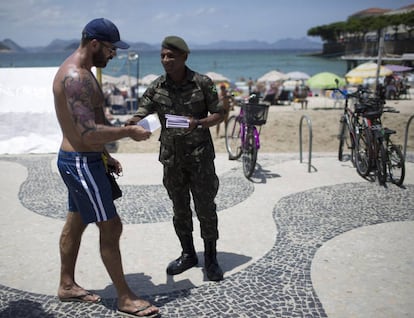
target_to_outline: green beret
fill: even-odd
[[[173,50],[178,50],[186,53],[190,53],[190,51],[185,41],[181,38],[177,36],[166,36],[162,43],[162,47],[165,48]]]

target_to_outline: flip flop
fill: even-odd
[[[85,299],[85,297],[93,295],[95,295],[90,292],[86,292],[86,293],[76,296],[66,297],[63,298],[59,297],[59,300],[62,302],[74,302],[91,303],[95,304],[101,302],[101,297],[98,296],[99,298],[95,300],[89,300]]]
[[[135,317],[153,318],[160,317],[160,313],[159,312],[155,313],[151,313],[146,315],[141,316],[137,314],[153,306],[151,305],[147,305],[149,306],[144,306],[139,308],[135,311],[131,312],[118,309],[117,312],[123,316],[132,317],[137,318]]]

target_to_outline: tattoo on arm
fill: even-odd
[[[95,89],[91,78],[77,72],[73,72],[73,73],[66,75],[63,81],[69,109],[72,115],[73,120],[77,127],[79,127],[81,136],[90,131],[94,131],[97,129],[95,119],[95,114],[93,104],[93,96]]]

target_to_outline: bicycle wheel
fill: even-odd
[[[339,141],[338,160],[341,161],[345,161],[350,158],[353,164],[354,164],[353,146],[351,143],[350,133],[349,130],[345,116],[343,116],[340,121],[340,129],[338,139],[339,137]],[[348,152],[348,149],[351,149],[351,153]]]
[[[250,178],[255,168],[257,157],[257,152],[258,150],[256,146],[256,140],[255,142],[254,132],[252,127],[248,127],[245,144],[244,147],[242,157],[243,171],[246,178]]]
[[[377,169],[376,174],[378,181],[380,185],[384,185],[386,181],[387,173],[387,155],[386,150],[384,146],[384,142],[381,140],[377,140],[378,146],[378,151],[376,161],[376,167]]]
[[[388,150],[387,155],[388,153],[388,160],[387,162],[390,179],[391,182],[399,186],[401,186],[403,183],[405,176],[405,162],[401,149],[396,145],[391,145],[391,146]]]
[[[240,120],[238,116],[233,115],[228,119],[227,124],[225,128],[225,143],[227,151],[229,155],[229,160],[235,160],[241,157],[241,125]]]
[[[369,156],[370,152],[371,144],[368,131],[362,128],[357,135],[356,140],[355,153],[354,157],[356,169],[359,175],[365,177],[369,174],[370,170],[370,163],[371,161]]]

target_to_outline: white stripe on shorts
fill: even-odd
[[[96,217],[97,222],[106,221],[108,220],[107,214],[106,214],[98,187],[90,171],[88,166],[87,157],[76,157],[76,163],[77,171],[79,175],[82,185],[88,195],[90,201],[93,207]],[[89,180],[92,186],[92,190],[88,187],[88,183],[86,182],[86,178]],[[91,192],[94,192],[96,198],[95,200]],[[86,172],[84,176],[83,170]]]

